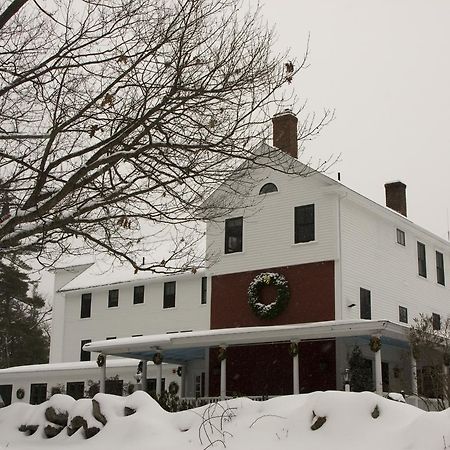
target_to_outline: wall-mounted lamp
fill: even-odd
[[[352,308],[356,306],[356,304],[354,303],[349,304],[347,306],[348,308]]]

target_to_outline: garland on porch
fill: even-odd
[[[375,353],[379,351],[381,348],[381,340],[380,338],[376,336],[372,336],[369,343],[371,351]]]
[[[226,351],[226,347],[219,347],[218,351],[218,355],[217,358],[219,362],[220,362],[226,359],[227,356]]]
[[[283,275],[276,273],[267,272],[257,275],[248,287],[248,304],[256,316],[262,319],[272,319],[278,316],[286,307],[289,301],[290,295],[288,284]],[[259,301],[259,295],[262,287],[272,285],[276,287],[277,291],[276,299],[272,302],[268,304],[264,304]]]
[[[161,353],[159,352],[157,353],[155,353],[152,360],[155,365],[160,365],[162,363],[163,359],[163,357]]]
[[[298,355],[299,353],[298,343],[294,342],[291,342],[289,348],[289,355],[293,357]]]
[[[105,363],[105,356],[103,354],[99,354],[97,358],[97,363],[98,367],[103,367]]]

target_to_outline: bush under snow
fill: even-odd
[[[354,449],[377,450],[441,450],[450,449],[450,410],[439,412],[425,412],[407,404],[394,402],[370,393],[319,392],[294,396],[279,397],[263,402],[252,401],[246,398],[234,399],[176,413],[167,413],[149,396],[141,391],[124,398],[111,395],[97,394],[93,400],[83,399],[76,401],[65,395],[54,395],[48,402],[35,406],[21,403],[0,409],[0,449],[15,449],[28,450],[41,448],[50,449],[66,448],[72,450],[142,450],[146,449],[171,450],[189,449],[196,450],[210,448],[238,450],[248,449],[269,450],[350,450]],[[55,437],[47,438],[49,426],[61,429]],[[56,416],[60,424],[51,422]],[[61,425],[66,417],[67,425]]]

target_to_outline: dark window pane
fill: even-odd
[[[406,307],[400,306],[399,307],[399,322],[406,323],[408,323],[408,311]]]
[[[110,380],[105,380],[105,393],[108,394],[116,395],[121,396],[123,395],[123,380],[115,379],[108,379]]]
[[[3,402],[3,406],[9,406],[11,403],[12,395],[12,391],[13,385],[11,384],[6,384],[4,385],[0,385],[0,408],[2,407],[1,402]]]
[[[201,304],[206,304],[207,302],[207,277],[202,277],[201,282]]]
[[[84,397],[84,382],[67,382],[66,389],[66,394],[72,397],[76,400],[77,400]]]
[[[119,290],[117,289],[113,290],[109,290],[108,297],[108,306],[109,308],[114,307],[118,307],[119,299]]]
[[[443,254],[437,251],[436,252],[436,261],[437,279],[437,283],[442,284],[440,285],[445,285],[445,280],[444,263],[444,259]]]
[[[175,307],[175,305],[176,281],[171,281],[173,282],[165,282],[164,285],[164,291],[163,308],[171,308]]]
[[[297,243],[313,241],[315,240],[315,217],[314,204],[301,206],[295,208],[295,238],[294,242]]]
[[[87,318],[91,317],[91,304],[92,294],[90,293],[85,293],[87,294],[82,294],[81,299],[81,312],[80,317],[83,318]]]
[[[261,188],[259,192],[260,195],[274,192],[278,192],[277,186],[275,184],[271,183],[265,183]]]
[[[225,253],[242,252],[243,221],[243,217],[237,217],[239,218],[227,219],[225,221]]]
[[[397,229],[397,243],[399,243],[401,245],[405,246],[405,234],[403,230]]]
[[[433,313],[432,316],[432,321],[433,329],[436,330],[440,330],[441,328],[441,319],[439,314]]]
[[[83,348],[84,345],[91,342],[90,338],[86,340],[82,340],[81,342],[80,351],[80,361],[90,361],[91,357],[91,352],[84,351]]]
[[[371,293],[368,289],[360,288],[360,318],[362,319],[366,319],[370,320],[371,318]]]
[[[417,242],[418,263],[418,271],[419,275],[423,277],[427,277],[426,262],[426,253],[425,246],[423,243]]]
[[[111,337],[106,337],[106,340],[113,340],[117,338],[114,336],[109,336]]]
[[[133,304],[140,304],[144,303],[144,286],[135,286],[134,289]]]
[[[47,384],[45,383],[39,383],[37,384],[31,384],[30,399],[30,404],[35,405],[40,404],[47,400]]]

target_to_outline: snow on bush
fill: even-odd
[[[246,450],[251,449],[266,450],[350,450],[354,449],[377,450],[444,450],[450,448],[450,410],[437,413],[425,412],[407,404],[392,401],[370,393],[319,392],[301,395],[278,397],[261,403],[244,398],[234,399],[176,413],[167,413],[146,393],[139,391],[125,398],[98,393],[93,400],[83,399],[76,401],[64,395],[56,395],[41,405],[15,404],[0,410],[0,449],[30,450],[39,448],[60,449],[64,446],[71,450],[141,450],[155,448],[159,450],[200,449],[217,449]],[[68,415],[67,424],[55,437],[47,438],[44,429],[50,424],[46,417],[46,410],[51,407],[58,413]],[[87,423],[69,437],[68,431],[75,417],[81,417]],[[32,435],[18,429],[23,425],[38,425],[37,430]],[[86,429],[99,428],[92,437],[86,440]]]

